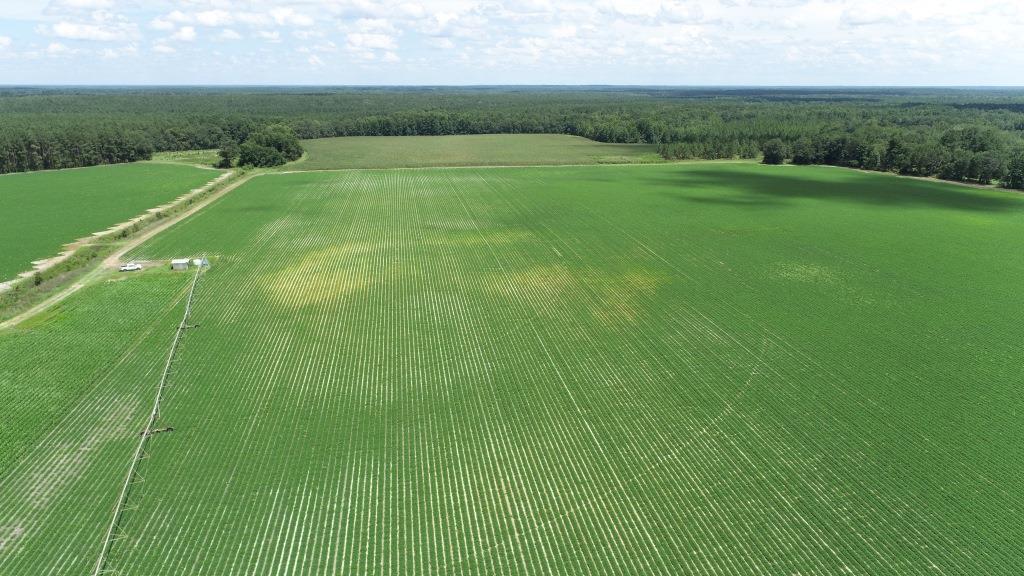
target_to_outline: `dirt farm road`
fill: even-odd
[[[54,294],[23,312],[7,320],[0,323],[0,330],[4,330],[15,326],[35,315],[55,305],[79,290],[87,284],[111,269],[116,269],[124,255],[156,235],[205,207],[243,184],[257,174],[246,174],[182,212],[159,223],[159,224],[146,229],[140,234],[131,238],[121,245],[117,250],[88,272],[78,281]],[[215,181],[211,185],[229,177],[233,173],[229,172]]]

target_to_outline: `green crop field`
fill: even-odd
[[[575,136],[543,134],[495,135],[425,136],[409,137],[349,137],[306,140],[302,142],[307,154],[306,158],[290,165],[285,169],[316,170],[358,168],[453,166],[590,164],[662,162],[655,146],[642,144],[606,144]]]
[[[0,178],[0,281],[9,279],[21,272],[31,270],[31,261],[56,256],[64,244],[130,219],[214,179],[219,173],[192,167],[150,163],[138,163],[65,170],[4,175]]]
[[[176,430],[151,438],[106,566],[120,574],[900,574],[1019,574],[1024,567],[1021,476],[1024,471],[1020,346],[1024,261],[1016,242],[1024,233],[1024,196],[831,168],[695,163],[666,165],[353,171],[259,176],[133,252],[141,260],[208,254],[213,264],[199,279],[189,329],[172,369],[159,424]],[[0,574],[83,574],[91,571],[170,344],[191,275],[156,270],[87,287],[41,318],[0,334],[0,399],[31,392],[36,410],[18,422],[35,436],[0,435],[18,454],[0,462]],[[0,403],[0,422],[18,410]]]
[[[131,455],[152,404],[155,383],[182,312],[186,276],[151,269],[130,277],[119,277],[87,287],[45,313],[11,330],[0,330],[0,484],[0,574],[88,574],[99,553],[102,535],[111,519],[111,513]]]

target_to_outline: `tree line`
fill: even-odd
[[[9,88],[0,91],[0,173],[133,161],[150,158],[153,152],[216,148],[227,151],[229,162],[264,164],[290,159],[297,151],[281,140],[287,129],[298,138],[388,135],[444,135],[494,133],[556,133],[576,135],[603,142],[656,144],[662,156],[671,159],[754,158],[772,151],[795,163],[828,164],[976,182],[1014,184],[1024,143],[1024,91],[933,89],[696,89],[674,88],[482,88],[217,88],[89,89]]]
[[[232,139],[228,138],[222,142],[218,153],[220,158],[217,166],[221,168],[229,168],[235,165],[255,167],[265,167],[278,166],[299,159],[303,152],[299,139],[293,129],[285,124],[272,124],[250,133],[240,145]]]
[[[776,138],[769,139],[762,146],[763,162],[770,164],[780,164],[788,160],[795,164],[821,164],[891,172],[905,175],[935,177],[951,181],[990,184],[998,181],[1003,187],[1024,189],[1024,146],[1019,138],[986,125],[957,125],[941,131],[887,129],[823,132],[800,136],[791,140]]]

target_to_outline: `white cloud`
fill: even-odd
[[[571,38],[577,36],[577,26],[569,24],[556,27],[552,30],[550,35],[554,38]]]
[[[46,53],[50,55],[59,55],[65,53],[69,51],[68,47],[61,43],[53,42],[48,45],[46,49]]]
[[[1005,71],[1024,67],[1024,4],[1007,0],[658,0],[54,0],[43,2],[21,1],[4,9],[4,18],[35,23],[36,38],[24,41],[36,56],[45,56],[47,44],[58,43],[84,54],[112,57],[124,43],[146,42],[153,52],[170,54],[175,41],[191,41],[207,51],[223,50],[224,60],[251,63],[258,57],[266,74],[278,69],[283,83],[291,77],[280,54],[301,52],[302,60],[320,53],[330,38],[366,71],[389,61],[403,61],[418,72],[416,81],[435,82],[501,79],[508,82],[763,83],[1004,83],[1015,81]],[[284,52],[263,51],[257,57],[246,38],[284,44]],[[10,61],[11,31],[0,45]],[[376,80],[406,81],[406,77],[382,74]],[[83,47],[87,41],[110,43],[110,48]],[[775,57],[775,66],[761,66],[767,54]],[[240,65],[239,76],[254,68]],[[192,70],[183,58],[181,72]],[[301,66],[308,74],[318,66]]]
[[[6,49],[11,46],[12,42],[11,38],[7,36],[0,36],[0,50]]]
[[[279,31],[261,31],[256,32],[258,36],[266,41],[276,43],[281,41],[281,37]]]
[[[396,48],[396,44],[394,39],[391,35],[376,33],[352,33],[345,36],[348,46],[358,49],[368,49],[373,50],[377,49],[386,50],[392,50]]]
[[[234,14],[234,16],[238,22],[254,27],[265,27],[272,26],[274,22],[272,18],[266,14],[250,12],[241,12]]]
[[[189,42],[194,41],[197,37],[197,33],[194,27],[190,26],[184,26],[169,37],[174,40]]]
[[[108,25],[104,24],[79,23],[75,22],[61,21],[51,27],[53,35],[66,39],[110,42],[111,41],[120,41],[132,38],[136,35],[135,24],[116,23]]]
[[[217,9],[195,13],[195,21],[201,25],[211,27],[218,27],[233,23],[233,18],[230,13],[224,10]]]
[[[428,38],[428,44],[434,47],[446,50],[451,49],[455,47],[455,43],[449,38],[445,37],[440,37],[436,38]]]
[[[168,31],[173,30],[176,26],[173,22],[167,19],[159,18],[155,18],[150,21],[150,27],[154,29],[164,31]]]
[[[293,8],[287,7],[270,9],[269,14],[278,25],[283,26],[301,26],[299,27],[311,26],[314,24],[314,20],[308,16],[297,12]]]
[[[650,18],[657,15],[661,7],[659,2],[643,0],[603,0],[597,4],[601,10],[620,16],[627,17],[645,17]]]
[[[320,57],[314,54],[309,56],[307,60],[310,65],[317,67],[324,66],[324,61]]]
[[[172,22],[181,24],[185,24],[193,22],[194,16],[190,14],[187,14],[179,10],[174,10],[166,16],[166,19]]]
[[[887,11],[867,9],[847,8],[840,17],[840,24],[846,27],[871,26],[871,25],[892,23],[896,21],[896,14],[892,11]]]
[[[416,3],[406,2],[396,7],[393,11],[394,15],[404,18],[422,18],[427,12],[422,5]]]
[[[752,7],[759,8],[787,8],[796,7],[807,3],[811,0],[747,0],[746,4]]]
[[[383,18],[362,18],[355,21],[353,28],[360,32],[391,33],[395,33],[396,29],[395,25],[387,19]]]
[[[301,46],[297,48],[297,51],[301,53],[332,53],[337,52],[337,47],[335,43],[331,41],[327,41],[322,43],[311,46]]]
[[[314,38],[319,38],[324,36],[324,33],[318,30],[310,29],[301,29],[293,31],[293,36],[298,39],[303,40],[308,40]]]
[[[114,4],[114,0],[52,0],[49,5],[49,9],[96,9],[111,8]]]
[[[119,48],[105,48],[100,52],[100,56],[104,59],[115,59],[126,56],[131,56],[137,54],[138,50],[134,44],[126,45]]]
[[[691,22],[697,22],[703,20],[704,16],[704,11],[701,5],[697,3],[672,1],[670,2],[664,2],[661,7],[660,17],[665,20],[672,23]]]

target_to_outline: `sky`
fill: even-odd
[[[404,85],[561,84],[680,85],[1022,85],[1024,75],[1024,1],[1007,0],[447,0],[0,0],[0,84]]]

